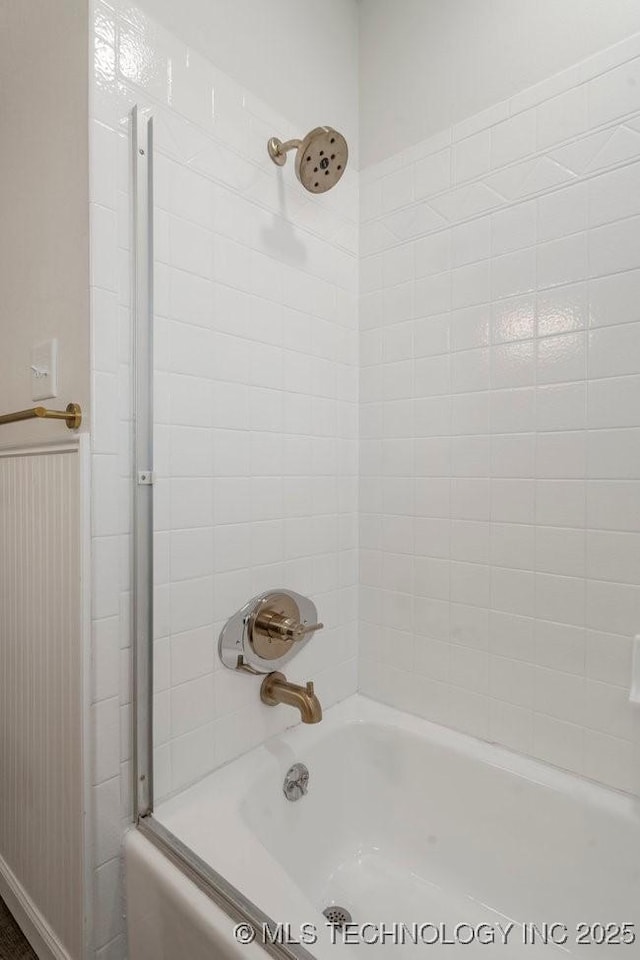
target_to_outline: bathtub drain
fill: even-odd
[[[331,925],[340,928],[352,922],[352,915],[346,908],[334,904],[328,906],[323,910],[323,914],[327,919]]]

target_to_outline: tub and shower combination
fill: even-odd
[[[317,727],[298,727],[265,743],[156,809],[156,821],[279,925],[281,941],[298,941],[317,957],[342,949],[408,950],[429,944],[477,955],[524,957],[545,949],[550,956],[639,956],[630,936],[638,930],[640,824],[637,801],[570,775],[356,695],[331,709]],[[194,960],[234,952],[233,922],[137,832],[129,833],[126,856],[130,909],[138,922],[131,929],[133,958],[170,958],[184,953]],[[293,763],[304,763],[309,772],[308,794],[292,802],[283,794],[283,779]],[[235,943],[236,956],[250,948]],[[260,939],[263,932],[260,919],[255,925]]]
[[[295,128],[156,25],[144,36],[166,57],[135,109],[117,117],[132,130],[135,350],[135,825],[124,841],[130,960],[187,960],[271,956],[288,960],[361,952],[453,951],[462,956],[640,957],[640,803],[631,767],[638,724],[627,701],[630,637],[637,628],[637,573],[624,525],[637,508],[639,467],[628,452],[640,371],[636,332],[640,266],[628,230],[640,228],[623,203],[640,156],[640,43],[594,62],[379,162],[375,177],[362,175],[361,288],[358,292],[357,187],[346,136],[325,124],[298,139]],[[362,583],[360,637],[369,682],[357,683],[357,555]],[[358,349],[362,349],[360,466],[357,455]],[[125,8],[118,35],[142,29]],[[354,305],[361,292],[361,339]]]

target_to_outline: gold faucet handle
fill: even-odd
[[[310,633],[323,628],[323,623],[309,624],[302,623],[298,619],[273,610],[266,610],[256,619],[256,630],[273,639],[299,640]]]
[[[309,634],[324,628],[324,624],[320,622],[315,624],[307,624],[299,623],[295,629],[294,633],[295,639],[300,639]]]
[[[312,633],[323,628],[323,624],[311,622],[317,617],[315,606],[309,602],[305,604],[303,614],[295,599],[287,594],[268,594],[259,601],[246,621],[249,641],[253,651],[260,657],[267,660],[279,659],[294,651],[296,643],[303,645]]]

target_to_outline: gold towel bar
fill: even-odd
[[[52,410],[39,406],[9,414],[0,416],[0,425],[10,423],[31,419],[39,418],[48,419],[65,420],[67,427],[71,430],[76,430],[81,426],[82,420],[82,414],[81,407],[77,404],[71,403],[67,406],[66,411]]]

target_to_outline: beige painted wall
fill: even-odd
[[[31,345],[54,337],[59,339],[59,396],[56,406],[75,400],[89,413],[89,289],[88,150],[88,14],[87,0],[0,0],[0,414],[32,406],[30,373]],[[0,428],[0,445],[24,440],[53,439],[68,434],[65,424],[32,422]]]

